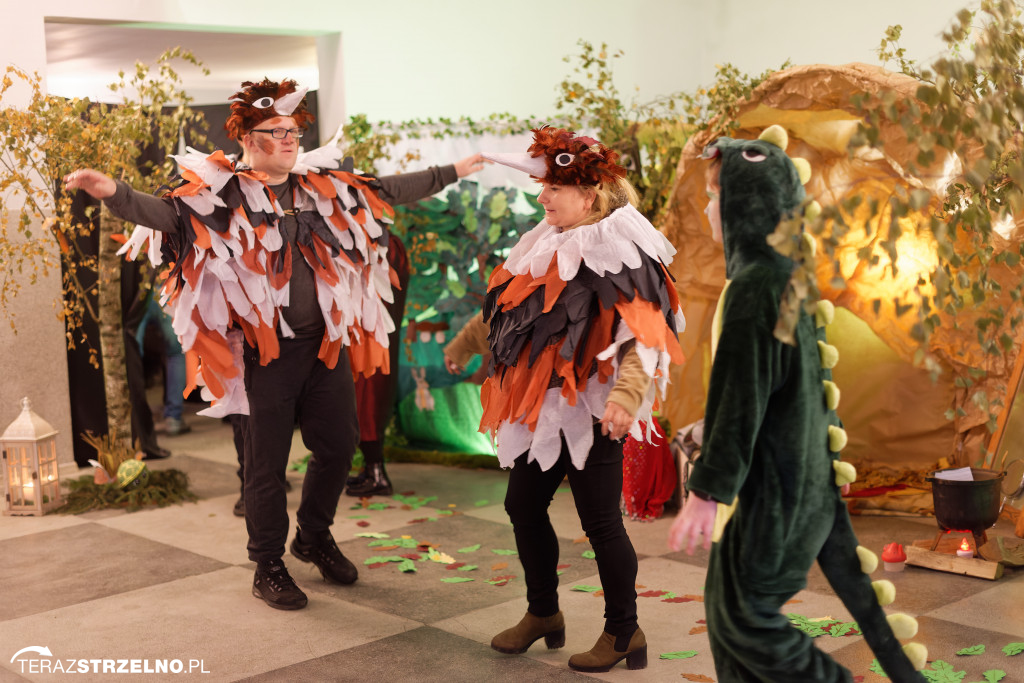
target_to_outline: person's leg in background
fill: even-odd
[[[389,496],[393,494],[393,487],[386,471],[383,452],[385,431],[394,411],[394,404],[397,391],[401,340],[401,329],[410,275],[410,268],[404,244],[392,233],[389,238],[388,258],[390,267],[397,273],[400,287],[394,289],[394,301],[385,305],[395,324],[395,330],[389,334],[389,351],[390,373],[386,374],[379,372],[369,378],[357,377],[355,382],[356,400],[359,413],[360,442],[359,447],[364,459],[364,466],[360,475],[348,478],[346,494],[355,497],[378,495]]]

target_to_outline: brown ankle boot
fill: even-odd
[[[500,652],[508,654],[519,654],[524,652],[537,640],[543,637],[549,650],[563,647],[565,642],[565,631],[563,614],[559,611],[554,615],[542,618],[528,612],[517,625],[498,634],[491,640],[491,647]]]
[[[595,645],[590,651],[572,655],[568,663],[571,668],[578,671],[595,673],[608,671],[620,661],[626,659],[628,669],[633,670],[647,668],[647,645],[644,633],[638,628],[633,634],[626,649],[621,651],[615,649],[616,637],[603,631]]]

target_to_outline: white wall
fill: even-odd
[[[258,31],[342,33],[341,50],[321,50],[321,54],[340,54],[342,78],[332,73],[326,84],[344,82],[343,102],[347,113],[367,113],[371,119],[406,120],[412,118],[467,115],[474,117],[505,111],[521,116],[552,116],[557,83],[570,71],[561,58],[577,53],[576,41],[605,42],[626,53],[616,64],[616,81],[621,93],[643,99],[707,83],[713,78],[715,63],[732,62],[745,71],[759,72],[791,58],[795,63],[876,61],[874,51],[887,25],[902,23],[907,47],[913,55],[929,59],[940,47],[938,35],[966,0],[772,0],[553,0],[517,3],[474,0],[312,0],[287,6],[272,0],[248,0],[244,3],[203,0],[38,0],[32,3],[4,0],[4,32],[17,38],[0,44],[0,63],[25,63],[23,49],[32,36],[39,36],[44,16],[165,23],[181,28],[196,26]],[[336,126],[335,121],[322,121],[325,130]]]

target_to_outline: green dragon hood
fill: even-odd
[[[768,261],[782,265],[791,265],[788,259],[778,254],[767,242],[767,237],[773,233],[781,220],[800,206],[805,197],[800,171],[785,151],[787,136],[782,127],[772,126],[757,140],[720,138],[706,147],[702,156],[706,159],[721,157],[719,180],[721,191],[719,203],[728,278],[750,263]]]

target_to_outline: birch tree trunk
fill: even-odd
[[[106,403],[108,434],[131,447],[131,413],[126,370],[120,275],[121,257],[116,254],[119,245],[111,236],[121,230],[121,221],[111,215],[105,206],[101,204],[97,271],[98,275],[98,323]]]

